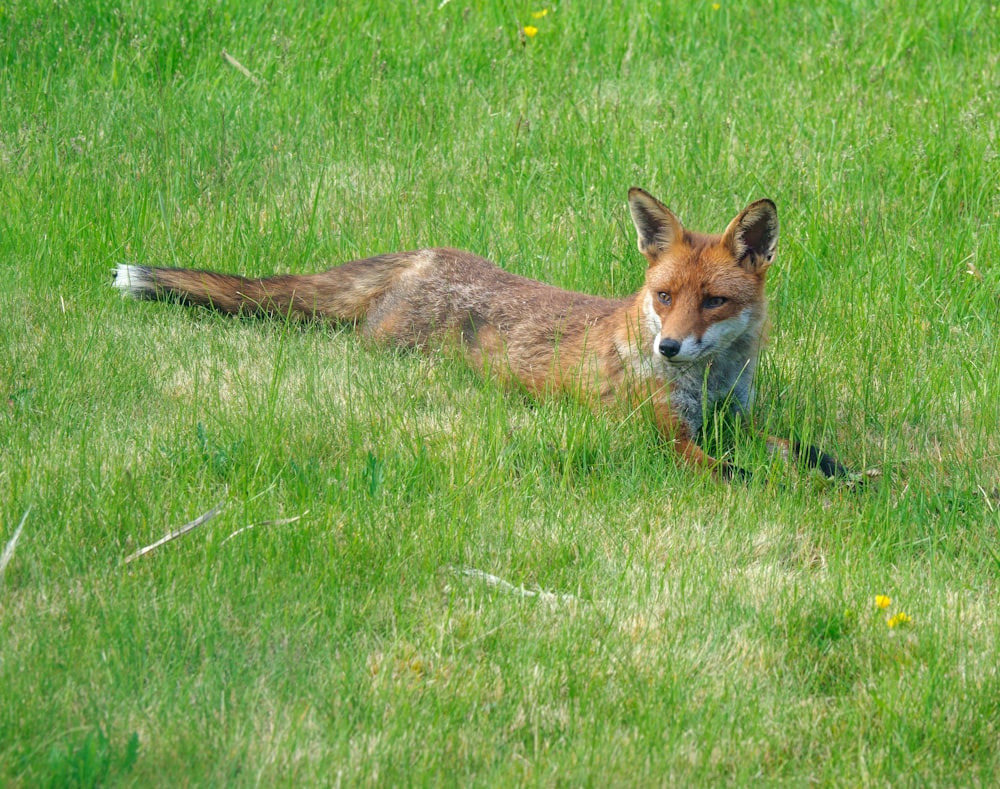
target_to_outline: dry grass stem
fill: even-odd
[[[523,585],[517,586],[498,576],[473,568],[450,568],[454,574],[476,579],[489,585],[522,597],[534,597],[547,602],[574,602],[578,599],[571,594],[556,593],[540,589],[534,590],[526,589]]]
[[[126,557],[125,562],[126,564],[149,553],[159,547],[184,535],[207,522],[219,514],[224,507],[225,502],[221,502],[207,512],[176,530],[171,532],[159,540]]]
[[[5,571],[13,556],[17,543],[22,532],[23,527],[30,512],[31,508],[30,505],[25,511],[13,535],[5,547],[2,555],[0,555],[0,585],[3,582]]]
[[[223,545],[237,536],[249,530],[257,527],[261,527],[285,525],[297,522],[307,515],[311,512],[307,510],[300,515],[294,517],[282,519],[268,520],[250,524],[235,531],[225,538],[221,544]]]
[[[255,75],[238,60],[224,49],[222,55],[226,62],[252,81],[257,86],[265,84],[265,81]]]

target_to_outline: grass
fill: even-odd
[[[997,581],[1000,574],[1000,239],[999,10],[985,3],[554,4],[537,20],[527,4],[400,3],[328,4],[12,3],[0,5],[0,543],[31,509],[0,588],[0,781],[6,785],[303,784],[623,785],[779,783],[991,785],[1000,773]],[[749,486],[721,484],[675,464],[641,420],[590,413],[571,401],[532,402],[445,359],[379,351],[340,329],[233,320],[173,306],[125,302],[108,286],[114,262],[197,265],[250,274],[314,271],[360,254],[444,244],[475,250],[514,271],[578,290],[623,295],[637,288],[643,272],[623,200],[631,184],[651,189],[696,230],[718,231],[752,198],[777,201],[783,235],[770,286],[774,330],[759,378],[758,419],[822,444],[856,467],[882,467],[882,483],[857,493],[766,462],[753,442],[737,442],[761,473]],[[127,565],[123,558],[222,502],[223,513],[198,530]],[[572,598],[529,597],[458,571],[469,568]],[[251,79],[221,57],[225,49],[252,73]]]

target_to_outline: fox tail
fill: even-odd
[[[121,263],[114,269],[114,285],[126,295],[139,299],[175,301],[202,306],[227,314],[291,317],[349,322],[357,322],[367,314],[373,302],[385,293],[412,263],[406,255],[383,255],[347,263],[320,274],[302,275],[282,275],[257,279],[196,269],[151,267]]]

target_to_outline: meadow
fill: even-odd
[[[0,5],[0,550],[0,783],[7,786],[286,785],[638,786],[742,784],[993,785],[1000,769],[1000,5],[959,0],[548,3],[381,0],[364,3],[8,0]],[[123,300],[110,284],[116,262],[213,268],[250,275],[317,271],[354,257],[433,245],[471,249],[512,271],[576,290],[623,297],[641,285],[644,267],[624,200],[633,184],[658,195],[690,228],[718,233],[753,198],[775,200],[783,230],[770,280],[772,337],[759,374],[755,421],[824,446],[854,468],[881,471],[874,483],[854,488],[770,460],[750,435],[730,435],[733,457],[756,473],[750,482],[728,484],[679,464],[642,418],[596,413],[567,397],[537,402],[471,372],[458,359],[372,348],[344,327],[224,318],[199,309]],[[218,507],[207,523],[134,559],[141,548]]]

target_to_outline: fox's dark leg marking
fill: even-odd
[[[722,478],[727,481],[736,481],[744,483],[749,483],[752,478],[752,472],[742,467],[726,462],[718,466],[719,473]]]
[[[850,478],[854,476],[851,471],[832,456],[811,445],[804,444],[796,440],[777,438],[772,436],[767,439],[766,446],[771,453],[779,455],[789,462],[799,462],[808,467],[818,469],[828,478]]]
[[[811,445],[803,445],[799,442],[794,440],[789,442],[794,459],[803,461],[809,468],[818,468],[827,478],[844,478],[850,476],[850,471],[832,456]]]

